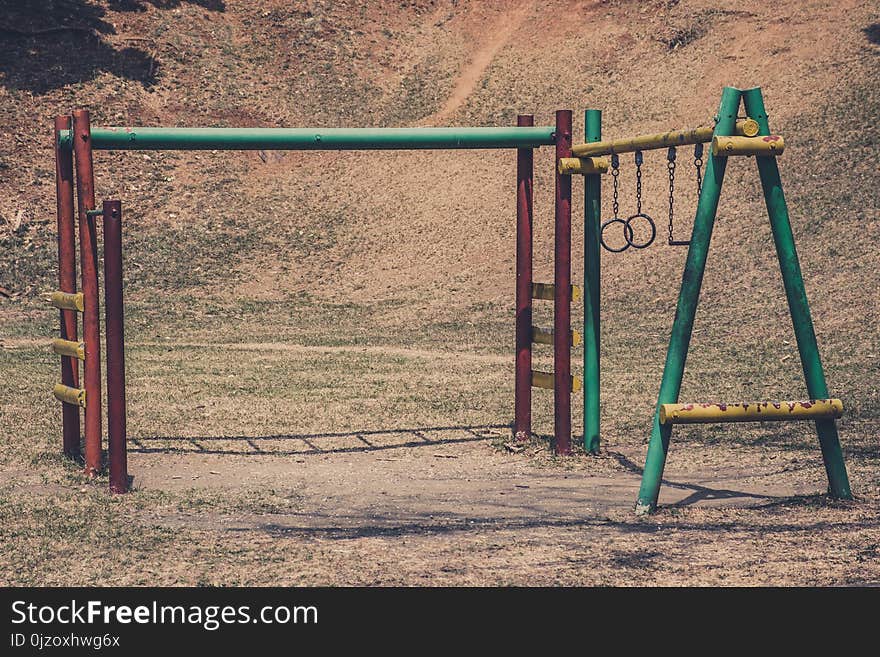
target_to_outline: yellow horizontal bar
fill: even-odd
[[[53,391],[55,398],[64,403],[75,405],[86,408],[86,394],[85,390],[71,387],[61,384],[55,384]]]
[[[555,380],[553,372],[533,371],[531,373],[531,383],[532,387],[548,389],[554,389]],[[580,392],[583,387],[582,379],[577,376],[571,376],[571,392]]]
[[[55,291],[47,295],[47,301],[53,306],[60,309],[73,310],[80,312],[84,312],[84,301],[82,293],[68,293],[59,291]]]
[[[547,283],[532,283],[532,298],[551,301],[554,300],[555,292],[555,285]],[[572,302],[580,300],[582,296],[581,286],[573,285],[571,287],[571,298]]]
[[[782,136],[776,135],[770,135],[761,137],[714,137],[712,145],[713,155],[720,156],[752,155],[761,156],[774,156],[781,155],[784,150],[784,140]]]
[[[839,399],[819,399],[821,400],[769,402],[749,402],[726,404],[716,403],[664,404],[660,406],[659,420],[661,424],[735,422],[761,421],[807,420],[840,418],[843,412],[843,402]]]
[[[649,134],[615,140],[579,144],[572,147],[571,151],[574,156],[581,157],[607,155],[613,153],[621,153],[666,148],[670,146],[680,146],[699,143],[705,143],[713,140],[714,127],[701,127],[693,129],[669,131],[665,133]],[[758,134],[759,126],[753,118],[737,119],[735,131],[737,135],[752,137]]]
[[[558,162],[558,172],[562,175],[569,175],[578,174],[582,175],[601,174],[607,173],[610,166],[609,158],[605,157],[598,157],[576,158],[560,158]]]
[[[84,343],[71,341],[60,339],[52,339],[52,349],[54,353],[63,356],[73,357],[83,361],[85,360]]]
[[[546,328],[534,326],[532,328],[532,342],[534,343],[551,345],[554,344],[554,330],[551,328]],[[581,344],[582,340],[581,334],[575,330],[570,330],[570,336],[571,340],[570,344],[573,346],[577,346]]]

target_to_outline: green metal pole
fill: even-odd
[[[726,166],[726,158],[709,156],[696,214],[662,378],[642,480],[635,511],[640,514],[650,513],[656,508],[671,432],[671,425],[661,425],[659,421],[659,408],[662,403],[677,403],[679,394],[702,281]],[[737,88],[725,87],[723,91],[714,134],[724,136],[733,134],[742,93]]]
[[[95,128],[92,133],[93,148],[105,150],[367,150],[404,149],[469,149],[530,148],[554,144],[554,126],[532,127],[411,128],[183,128],[107,127]],[[59,133],[59,147],[69,148],[71,144],[71,131],[62,129]]]
[[[601,221],[601,175],[584,175],[584,298],[583,357],[584,385],[584,450],[594,454],[599,453],[600,445],[600,252],[599,232]],[[587,143],[601,141],[601,110],[589,109],[585,111],[585,139]]]
[[[792,321],[808,393],[811,399],[823,399],[829,396],[800,267],[776,158],[772,156],[756,158]],[[832,496],[851,500],[852,494],[840,445],[835,419],[817,421],[816,426],[829,484],[829,491]],[[743,101],[746,112],[759,123],[759,135],[770,135],[769,124],[760,87],[743,91]]]

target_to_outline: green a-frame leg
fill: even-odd
[[[672,428],[672,424],[660,424],[660,405],[678,401],[700,290],[726,166],[728,158],[710,155],[699,200],[664,368],[636,510],[640,514],[650,513],[656,509]],[[775,156],[757,156],[757,163],[795,335],[808,393],[811,399],[828,398],[828,391],[820,357]],[[747,115],[758,122],[761,136],[770,135],[768,120],[760,88],[745,90],[727,87],[723,90],[714,136],[728,136],[733,134],[738,111],[742,100]],[[829,493],[835,497],[849,500],[852,496],[834,419],[822,419],[815,422],[829,484]]]

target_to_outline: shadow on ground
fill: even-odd
[[[138,81],[147,89],[156,83],[159,66],[150,39],[141,34],[119,35],[105,8],[84,0],[0,0],[0,84],[10,89],[26,90],[39,95],[68,85],[87,82],[106,72],[125,79]],[[120,12],[140,12],[152,7],[158,9],[172,9],[185,4],[197,5],[218,12],[226,10],[223,0],[112,0],[106,4],[110,10]]]
[[[368,452],[402,448],[444,445],[480,441],[493,437],[494,433],[508,429],[508,425],[486,425],[476,426],[458,425],[361,431],[302,434],[281,434],[261,436],[167,436],[129,437],[129,453],[191,453],[236,456],[278,456]],[[453,437],[430,437],[431,432],[457,432]],[[293,442],[299,446],[279,449],[270,448],[270,444],[284,444]],[[231,444],[232,449],[212,447],[204,445],[219,442]],[[320,446],[322,441],[331,440],[350,444]],[[235,448],[239,444],[244,448]]]

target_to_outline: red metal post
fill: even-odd
[[[85,348],[85,359],[83,367],[84,388],[86,392],[85,425],[85,473],[93,477],[101,470],[102,448],[100,329],[98,287],[98,259],[95,215],[88,213],[95,208],[95,199],[89,112],[85,110],[76,110],[73,114],[73,148],[75,160],[79,226],[82,291],[84,298],[83,327],[83,340]]]
[[[105,328],[107,371],[108,458],[109,466],[110,490],[114,493],[128,493],[126,426],[123,289],[122,282],[122,219],[121,204],[119,200],[103,201],[105,316]]]
[[[73,293],[77,292],[76,279],[76,240],[75,235],[72,150],[59,148],[58,133],[62,130],[70,130],[72,119],[68,116],[57,116],[54,123],[53,139],[56,167],[56,196],[59,279],[59,291]],[[62,433],[64,454],[70,458],[80,458],[80,416],[78,407],[67,403],[62,405]],[[78,340],[78,318],[75,310],[60,310],[60,338],[74,342]],[[61,356],[61,383],[74,388],[79,388],[79,374],[78,361],[75,357]]]
[[[572,131],[572,110],[557,110],[556,115],[555,143],[556,147],[555,199],[554,344],[554,418],[555,450],[557,454],[571,454],[571,364],[570,360],[571,272],[571,203],[572,183],[570,175],[560,175],[558,166],[560,158],[571,157]]]
[[[517,154],[516,291],[516,349],[515,372],[515,412],[514,435],[517,440],[528,440],[531,435],[531,381],[532,359],[532,310],[533,240],[532,236],[533,222],[533,148],[519,148]],[[530,115],[519,115],[517,121],[517,126],[534,126],[534,117]]]

